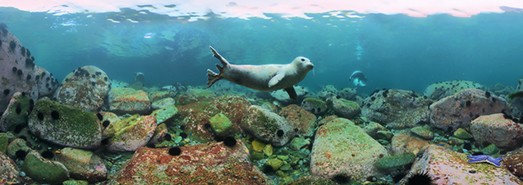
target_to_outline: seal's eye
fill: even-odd
[[[301,58],[301,61],[305,61],[305,59],[303,58]]]

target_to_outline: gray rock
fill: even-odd
[[[505,110],[510,110],[505,100],[488,92],[477,89],[467,89],[442,99],[430,105],[430,122],[434,127],[451,132],[461,127],[466,128],[470,123],[470,121],[482,115],[486,115],[495,113],[499,113]]]
[[[344,88],[342,89],[337,92],[337,96],[340,98],[341,98],[349,100],[356,100],[357,93],[356,89],[352,88]]]
[[[27,123],[28,116],[32,109],[34,105],[34,101],[24,93],[15,92],[12,97],[7,108],[3,114],[0,119],[0,131],[11,131],[15,129],[15,127],[24,127]]]
[[[429,113],[428,106],[430,105],[431,101],[421,96],[418,96],[415,92],[411,91],[392,89],[387,90],[381,90],[374,93],[365,99],[362,108],[362,115],[373,121],[380,123],[388,127],[397,129],[414,127],[418,122],[427,122]]]
[[[263,108],[259,106],[252,105],[248,108],[247,112],[242,119],[240,126],[241,128],[254,135],[258,139],[262,141],[271,143],[276,146],[282,146],[289,142],[295,135],[294,129],[290,123],[284,118],[275,113]]]
[[[107,96],[110,88],[110,80],[106,73],[102,70],[97,67],[93,66],[84,66],[74,70],[74,71],[68,74],[64,79],[61,86],[57,90],[55,96],[56,100],[61,103],[79,108],[90,111],[98,111],[102,107]]]
[[[501,112],[497,114],[487,115],[481,116],[473,120],[470,125],[470,129],[471,133],[474,137],[476,143],[480,145],[484,145],[493,144],[500,148],[506,149],[510,150],[520,146],[523,140],[523,129],[521,124],[517,123],[512,120],[504,118],[504,116]]]
[[[484,88],[481,84],[470,81],[460,80],[454,80],[450,81],[447,81],[435,83],[428,86],[425,90],[424,95],[431,99],[438,100],[448,96],[454,95],[456,93],[462,90],[472,88],[480,89]]]

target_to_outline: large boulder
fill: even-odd
[[[248,150],[242,142],[238,141],[235,146],[225,146],[222,142],[180,147],[168,148],[151,148],[143,147],[137,150],[133,156],[129,161],[109,184],[206,184],[210,183],[217,184],[270,184],[270,180],[250,162]]]
[[[319,127],[316,133],[315,139],[312,147],[310,168],[312,174],[328,178],[332,178],[336,176],[349,177],[354,180],[364,180],[371,176],[376,176],[380,174],[375,167],[374,164],[378,159],[387,155],[387,150],[379,143],[371,137],[361,128],[356,125],[351,121],[343,118],[336,118]]]
[[[16,92],[24,92],[34,100],[38,99],[40,92],[40,87],[42,87],[42,94],[46,94],[55,90],[58,85],[58,83],[52,75],[48,75],[43,79],[40,75],[45,69],[41,68],[37,69],[34,56],[32,56],[29,50],[23,46],[20,42],[12,33],[7,30],[7,25],[0,23],[0,54],[1,58],[0,63],[0,77],[1,81],[0,88],[0,112],[3,112],[7,106],[12,95]],[[45,84],[45,86],[39,85],[37,84]],[[44,72],[45,74],[49,74],[48,72]]]
[[[511,184],[515,185],[522,184],[523,182],[513,175],[506,168],[499,168],[487,163],[480,163],[472,164],[467,162],[468,160],[465,154],[456,152],[437,145],[430,145],[425,151],[421,157],[414,162],[409,172],[401,182],[400,180],[400,184],[405,184],[408,180],[408,179],[416,174],[426,173],[432,180],[434,184]]]
[[[424,92],[424,95],[431,99],[438,100],[448,96],[450,96],[462,90],[472,88],[478,89],[482,89],[484,88],[481,84],[470,81],[460,80],[453,80],[451,81],[447,81],[435,83],[432,84],[427,87]]]
[[[29,116],[28,126],[30,130],[35,136],[59,145],[79,148],[90,149],[96,148],[101,145],[102,130],[100,121],[94,113],[89,112],[85,112],[77,108],[61,104],[57,102],[45,98],[37,101],[33,110]]]
[[[486,115],[495,113],[499,113],[503,111],[510,110],[505,100],[488,92],[477,89],[466,89],[451,96],[446,97],[430,105],[430,122],[434,127],[451,132],[461,127],[467,127],[470,123],[470,121],[482,115]]]
[[[104,71],[95,66],[84,66],[76,69],[65,77],[62,84],[56,92],[55,97],[57,101],[67,105],[69,105],[84,109],[90,111],[99,111],[104,104],[104,100],[105,100],[108,94],[110,87],[110,80],[107,75]]]
[[[430,105],[431,101],[423,97],[416,94],[415,92],[411,91],[392,89],[381,90],[374,93],[365,99],[362,108],[362,115],[373,121],[377,122],[392,128],[407,128],[412,127],[421,122],[427,122],[429,113],[428,106]]]
[[[251,105],[244,116],[240,124],[241,128],[245,130],[250,133],[258,139],[262,141],[270,143],[276,146],[282,146],[289,142],[295,135],[294,127],[284,118],[273,112],[267,109],[255,105]]]
[[[470,131],[474,137],[477,144],[485,146],[489,144],[493,144],[500,148],[506,149],[510,150],[520,146],[523,141],[523,129],[521,124],[517,123],[510,119],[505,118],[504,114],[500,113],[488,115],[481,116],[473,120],[470,125]]]

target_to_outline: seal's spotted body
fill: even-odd
[[[292,99],[296,99],[297,96],[293,86],[302,80],[303,80],[306,75],[313,67],[313,65],[310,60],[304,57],[296,57],[290,64],[278,64],[256,65],[237,65],[231,64],[217,52],[214,48],[210,47],[213,54],[217,59],[219,59],[223,66],[216,65],[219,71],[219,74],[208,69],[208,87],[212,86],[217,81],[223,78],[237,84],[250,88],[263,91],[272,91],[284,88]]]

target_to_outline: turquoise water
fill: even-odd
[[[393,88],[421,91],[431,83],[448,80],[471,80],[490,87],[498,83],[514,87],[523,70],[523,41],[523,13],[515,11],[500,13],[484,13],[463,18],[445,14],[436,14],[425,17],[413,17],[401,14],[355,14],[361,17],[349,18],[337,18],[325,13],[305,14],[311,18],[285,18],[276,14],[265,14],[270,18],[221,18],[211,12],[206,20],[189,21],[189,17],[173,17],[152,13],[144,14],[132,9],[123,9],[119,12],[95,13],[74,13],[57,16],[44,12],[29,12],[3,6],[0,10],[0,18],[31,52],[36,57],[36,64],[48,69],[60,80],[75,68],[86,65],[95,65],[106,71],[112,79],[124,81],[133,81],[135,72],[143,72],[149,85],[166,85],[179,82],[188,85],[206,85],[206,68],[214,69],[216,62],[208,48],[210,44],[232,63],[247,64],[288,63],[297,56],[307,56],[315,65],[315,75],[310,74],[299,84],[315,90],[330,83],[340,88],[353,86],[348,78],[354,70],[362,70],[369,80],[366,87],[360,88],[360,92],[369,93],[376,89]]]

